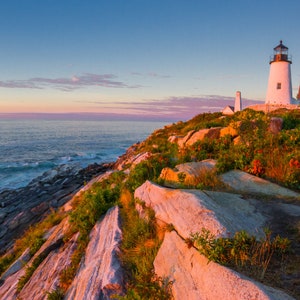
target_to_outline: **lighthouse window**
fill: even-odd
[[[281,83],[277,83],[277,89],[281,89]]]

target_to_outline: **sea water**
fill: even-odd
[[[33,179],[41,175],[48,170],[62,164],[79,164],[83,167],[93,163],[101,163],[114,161],[125,152],[128,147],[135,143],[143,140],[156,129],[161,128],[166,124],[165,122],[119,121],[81,120],[46,120],[6,119],[0,118],[0,191],[4,189],[13,189],[25,186]]]

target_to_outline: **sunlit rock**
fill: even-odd
[[[185,239],[190,237],[190,233],[201,232],[203,227],[216,236],[232,236],[234,233],[243,229],[252,234],[259,236],[263,233],[263,226],[266,219],[258,213],[253,214],[254,208],[250,203],[241,198],[237,195],[225,193],[209,193],[198,190],[186,190],[172,189],[159,186],[148,181],[146,181],[143,185],[136,189],[134,197],[145,203],[146,207],[151,207],[155,212],[156,218],[168,224],[172,224],[180,236]]]
[[[173,169],[169,168],[165,168],[161,171],[160,178],[168,182],[180,183],[184,184],[188,186],[194,186],[199,183],[200,177],[203,172],[211,171],[215,169],[216,161],[207,159],[209,160],[204,160],[200,162],[191,162],[178,165]]]
[[[219,138],[220,137],[220,133],[221,127],[214,127],[216,128],[202,129],[196,132],[186,141],[185,146],[191,146],[197,142],[203,140],[204,138],[215,139]]]
[[[236,127],[232,125],[228,126],[223,128],[221,128],[220,133],[220,137],[225,137],[223,136],[229,135],[233,137],[234,138],[238,136],[238,131]]]
[[[223,174],[220,177],[223,182],[235,190],[241,192],[253,193],[258,194],[273,196],[293,197],[300,198],[300,194],[263,179],[245,172],[237,170],[233,170]]]
[[[165,238],[159,250],[154,262],[155,273],[161,277],[172,282],[172,291],[174,300],[180,300],[184,299],[195,300],[214,300],[218,299],[227,300],[247,300],[251,299],[262,300],[291,300],[293,298],[278,290],[265,286],[246,277],[230,269],[213,262],[208,262],[208,259],[202,255],[194,248],[188,248],[185,242],[177,235],[175,231],[166,234]]]
[[[56,248],[54,243],[53,245],[53,249],[48,249],[50,250],[46,257],[34,272],[30,279],[23,288],[19,295],[19,299],[41,300],[47,298],[47,293],[51,292],[59,287],[60,279],[60,275],[64,269],[66,269],[70,264],[72,255],[77,247],[77,243],[78,233],[63,247],[59,247],[62,245],[58,243]]]
[[[111,299],[110,297],[115,294],[122,295],[124,291],[123,273],[120,262],[118,258],[119,247],[122,235],[120,227],[119,212],[119,207],[114,207],[107,212],[103,220],[98,222],[94,227],[90,234],[90,241],[86,250],[84,260],[81,264],[80,269],[73,282],[67,294],[65,299],[79,300],[86,299],[90,300],[95,299]]]

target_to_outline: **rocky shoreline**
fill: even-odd
[[[25,230],[30,226],[42,219],[43,216],[51,211],[51,209],[56,209],[64,204],[86,183],[95,177],[105,172],[113,166],[113,163],[107,163],[99,164],[95,163],[81,169],[78,165],[61,165],[44,173],[30,182],[27,186],[13,190],[7,189],[0,193],[0,254],[6,251],[13,243],[15,239],[22,235]]]
[[[92,177],[78,177],[79,170],[68,170],[68,165],[58,170],[51,170],[31,183],[24,192],[24,198],[21,190],[13,196],[13,191],[0,194],[0,232],[0,244],[8,236],[43,217],[44,211],[63,206],[65,212],[74,213],[75,218],[71,222],[68,214],[59,223],[51,224],[51,228],[45,229],[43,245],[31,256],[28,248],[4,271],[0,279],[0,299],[45,299],[45,295],[62,299],[111,299],[111,295],[130,297],[136,294],[139,299],[150,299],[142,293],[149,291],[166,299],[242,299],[281,300],[300,299],[299,273],[300,251],[299,245],[300,219],[299,191],[291,190],[237,168],[217,172],[217,160],[197,157],[180,160],[195,143],[209,139],[220,142],[219,138],[226,136],[231,143],[247,143],[250,134],[258,128],[253,121],[245,123],[250,129],[244,141],[235,126],[196,129],[199,125],[193,121],[184,127],[157,131],[142,143],[133,145],[114,163],[103,165],[92,174],[92,168],[86,172]],[[224,266],[209,256],[203,255],[201,240],[195,239],[201,232],[209,234],[202,239],[206,243],[219,238],[230,239],[230,255]],[[99,206],[97,201],[115,189],[121,192],[117,200],[113,197]],[[138,271],[137,265],[143,269],[149,262],[149,268],[132,279],[127,276],[130,270]],[[267,139],[269,134],[279,134],[274,128],[263,122]],[[177,144],[180,154],[172,152],[172,144],[165,148],[166,141]],[[99,182],[104,189],[100,191],[91,187],[94,182]],[[122,177],[112,175],[113,170],[123,171]],[[103,214],[105,205],[114,204],[118,203]],[[231,147],[230,155],[243,148]],[[14,238],[9,238],[4,246],[8,248]],[[103,213],[100,218],[94,214],[99,209]],[[162,286],[163,290],[158,290],[152,281]],[[89,192],[80,199],[76,197],[85,191]],[[153,257],[146,262],[141,258],[153,255]],[[248,233],[255,238],[248,242]],[[6,208],[13,211],[4,216]],[[39,201],[47,195],[51,195],[47,200]],[[152,222],[147,230],[144,224]],[[80,228],[89,228],[80,234]],[[168,159],[163,166],[165,153]],[[126,225],[126,218],[133,220]],[[138,236],[144,236],[137,244]],[[239,128],[243,128],[243,123],[238,123]],[[275,139],[272,135],[272,148]],[[147,221],[140,223],[140,218]],[[237,238],[237,233],[244,233]],[[128,243],[128,248],[121,248]],[[275,253],[276,249],[283,253]],[[270,260],[273,253],[275,258]]]

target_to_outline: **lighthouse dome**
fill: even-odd
[[[274,53],[270,60],[270,64],[274,62],[281,61],[286,61],[290,63],[292,63],[291,58],[288,54],[288,47],[284,45],[283,44],[281,39],[280,42],[277,46],[273,48],[274,52]]]

